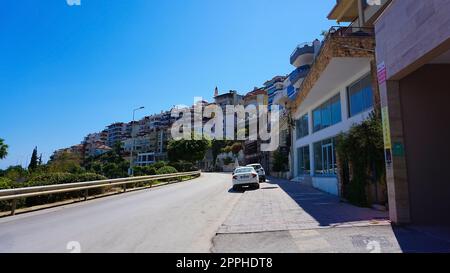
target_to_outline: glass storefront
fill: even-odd
[[[308,114],[306,114],[296,121],[296,133],[297,139],[303,138],[309,134],[309,125],[308,127],[309,118]]]
[[[324,103],[313,111],[313,128],[314,132],[315,132],[333,125],[339,123],[342,119],[341,113],[341,109],[340,94],[338,94],[332,98]]]
[[[310,155],[309,146],[305,146],[297,149],[298,163],[298,175],[301,176],[306,175],[310,175]]]
[[[313,144],[314,150],[315,175],[330,175],[334,176],[337,172],[336,155],[336,149],[335,151],[336,143],[336,138],[330,138],[325,140],[320,141]]]
[[[372,89],[371,78],[369,74],[361,79],[349,86],[347,89],[348,96],[349,114],[350,117],[367,110],[373,107],[373,93]]]

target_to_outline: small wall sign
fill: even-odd
[[[404,145],[402,143],[396,142],[394,144],[393,142],[392,152],[393,150],[393,155],[397,157],[401,157],[405,155],[404,149]]]

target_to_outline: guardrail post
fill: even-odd
[[[13,199],[11,203],[11,216],[15,215],[16,205],[17,207],[17,199]]]
[[[87,188],[84,192],[84,201],[87,201],[88,197],[88,190]]]
[[[123,186],[123,192],[126,192],[127,188],[127,186],[125,183]]]

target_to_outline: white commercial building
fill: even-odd
[[[296,124],[293,136],[294,168],[294,175],[298,181],[307,180],[315,187],[332,194],[339,195],[339,185],[337,176],[336,153],[336,138],[340,133],[348,131],[355,124],[360,123],[368,117],[373,109],[373,94],[370,58],[348,58],[344,60],[332,60],[330,64],[320,77],[294,113],[294,117]]]

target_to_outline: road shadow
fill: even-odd
[[[388,212],[379,211],[369,208],[356,207],[348,203],[342,202],[339,197],[323,192],[308,185],[281,179],[271,178],[266,182],[269,184],[277,185],[288,195],[307,213],[311,216],[323,227],[337,225],[343,223],[367,221],[370,221],[374,223],[381,220],[388,220]]]
[[[339,197],[318,190],[308,185],[275,178],[271,178],[267,183],[278,186],[296,202],[298,206],[311,216],[323,227],[333,226],[340,223],[363,222],[365,221],[372,224],[383,223],[388,223],[389,217],[388,212],[379,211],[369,208],[358,207],[341,201]],[[434,226],[421,226],[405,225],[401,226],[393,225],[387,225],[388,228],[392,229],[392,233],[402,251],[408,253],[450,253],[450,226],[442,225],[438,227]]]
[[[247,191],[256,191],[260,189],[256,189],[249,186],[246,187],[241,187],[241,188],[236,190],[232,188],[231,188],[227,191],[230,193],[243,193]]]
[[[392,229],[400,247],[403,252],[408,253],[450,253],[450,227],[446,226],[442,226],[438,227],[434,226],[415,226],[411,225],[397,226],[393,225]]]

